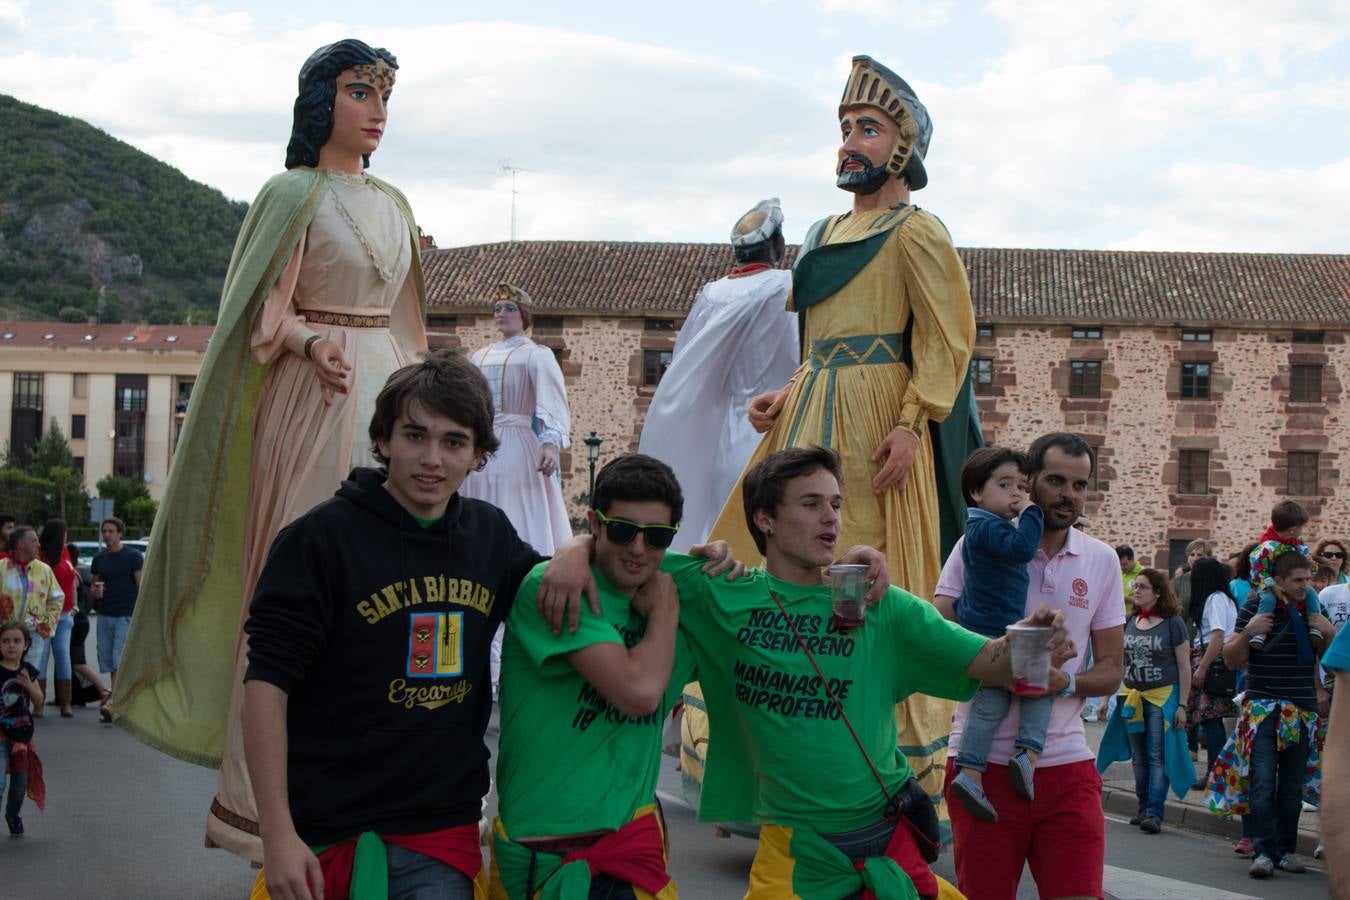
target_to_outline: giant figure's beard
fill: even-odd
[[[885,166],[875,166],[865,155],[853,153],[840,163],[836,186],[852,193],[865,195],[873,193],[880,189],[891,175]],[[865,167],[861,170],[846,171],[843,166],[850,161],[857,161]]]

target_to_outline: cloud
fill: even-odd
[[[25,13],[25,4],[17,0],[0,0],[0,47],[18,46],[27,27],[27,21]]]
[[[1228,75],[1256,69],[1264,76],[1280,75],[1291,55],[1319,53],[1345,41],[1350,34],[1350,6],[1335,0],[1189,0],[1185,4],[1164,0],[1139,0],[1127,4],[1109,0],[1076,0],[1072,4],[1053,0],[991,0],[985,10],[1009,29],[1011,50],[1005,58],[1005,65],[1028,68],[1108,58],[1127,47],[1151,44],[1179,48],[1198,61],[1220,63]]]
[[[918,29],[931,29],[946,22],[955,4],[952,0],[876,0],[816,0],[815,4],[818,10],[828,15],[860,16],[866,19],[886,21],[901,21],[908,27]]]
[[[1194,161],[1177,162],[1157,177],[1158,195],[1150,206],[1151,214],[1129,238],[1109,243],[1108,248],[1129,250],[1180,247],[1194,250],[1272,252],[1288,251],[1291,234],[1298,236],[1301,251],[1343,253],[1350,244],[1350,222],[1341,212],[1350,207],[1350,158],[1310,170],[1284,169],[1252,164],[1216,165]]]
[[[401,66],[386,135],[372,169],[407,192],[420,223],[444,246],[507,239],[512,195],[502,162],[528,169],[517,178],[517,235],[527,239],[723,240],[735,218],[765,195],[783,198],[789,240],[800,239],[813,219],[848,208],[848,197],[833,187],[837,95],[847,75],[853,41],[821,38],[811,23],[769,26],[761,38],[779,44],[773,57],[718,52],[712,44],[649,30],[640,39],[500,21],[369,28],[326,22],[299,11],[266,16],[147,0],[89,5],[100,17],[62,19],[48,30],[32,9],[0,0],[0,24],[16,20],[46,41],[27,40],[11,58],[9,90],[27,101],[79,116],[236,198],[249,199],[282,162],[299,64],[317,47],[354,32],[397,53]],[[1135,5],[994,0],[984,7],[986,21],[1005,27],[1006,41],[987,32],[957,81],[940,65],[903,70],[933,114],[935,133],[928,164],[932,183],[913,199],[944,217],[959,244],[1015,246],[1142,246],[1193,249],[1225,238],[1253,242],[1205,210],[1236,201],[1222,186],[1264,155],[1278,155],[1278,175],[1263,178],[1311,206],[1299,228],[1297,218],[1261,238],[1290,250],[1326,247],[1341,208],[1350,82],[1298,64],[1297,48],[1334,47],[1345,40],[1347,13],[1306,3],[1273,4],[1285,18],[1263,31],[1251,25],[1252,5],[1198,0],[1212,14],[1214,40],[1205,42],[1205,19],[1147,0]],[[818,0],[818,25],[835,26],[849,13],[912,23],[921,6],[907,2]],[[970,22],[956,4],[922,5],[946,18],[932,20],[930,54],[963,37]],[[1271,65],[1288,67],[1294,75],[1269,75]],[[1176,27],[1160,27],[1170,8]]]

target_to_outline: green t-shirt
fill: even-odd
[[[545,565],[541,563],[532,570],[520,587],[507,622],[500,679],[501,731],[497,774],[501,820],[512,840],[562,836],[619,828],[630,821],[637,809],[653,802],[661,758],[661,731],[692,672],[691,657],[678,637],[673,677],[658,709],[648,716],[629,717],[613,706],[571,666],[566,654],[602,642],[636,645],[645,634],[646,620],[630,608],[631,598],[614,590],[593,567],[603,616],[596,617],[584,603],[576,633],[553,634],[536,608],[536,598]]]
[[[942,618],[932,605],[894,586],[867,615],[866,625],[842,635],[832,628],[830,588],[792,585],[758,571],[736,582],[706,578],[697,570],[704,561],[668,554],[663,568],[675,578],[681,598],[681,632],[693,654],[709,717],[709,738],[699,814],[704,821],[743,821],[805,826],[820,832],[848,831],[880,820],[886,802],[848,730],[769,593],[776,594],[834,691],[879,773],[893,792],[912,774],[898,748],[894,704],[914,693],[959,700],[970,699],[980,684],[963,673],[987,640]]]

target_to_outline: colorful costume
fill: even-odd
[[[1320,803],[1321,755],[1326,735],[1326,723],[1315,713],[1291,702],[1266,699],[1244,702],[1241,716],[1210,776],[1208,806],[1212,813],[1223,818],[1248,814],[1252,741],[1262,722],[1271,715],[1277,716],[1277,748],[1281,749],[1300,740],[1300,723],[1311,740],[1303,792],[1304,802],[1316,805]]]
[[[604,873],[663,899],[676,895],[665,866],[664,838],[654,804],[660,769],[660,731],[692,670],[692,661],[682,640],[677,644],[673,676],[656,711],[646,716],[626,716],[595,690],[568,660],[566,654],[605,642],[634,647],[646,634],[646,619],[631,609],[631,597],[614,590],[598,569],[593,568],[601,607],[600,617],[583,608],[577,630],[555,635],[534,607],[544,568],[541,564],[521,584],[509,622],[503,656],[501,686],[501,734],[497,776],[500,815],[493,828],[492,896],[518,900],[537,896],[585,900],[593,874]]]
[[[376,398],[388,375],[426,348],[423,314],[425,302],[415,222],[401,193],[373,177],[298,166],[268,181],[248,211],[227,273],[218,322],[197,382],[147,556],[138,606],[120,669],[113,708],[119,725],[155,749],[196,764],[222,767],[222,787],[208,824],[209,840],[243,855],[261,859],[242,748],[238,698],[243,662],[241,624],[272,540],[282,527],[332,494],[352,467],[371,461],[367,430]],[[335,394],[329,407],[322,402],[318,372],[302,352],[308,334],[318,334],[339,344],[351,366],[348,394]]]
[[[706,540],[723,505],[761,439],[745,417],[752,397],[785,384],[796,369],[800,354],[795,317],[783,310],[792,275],[763,263],[736,266],[727,276],[704,285],[680,330],[670,365],[662,377],[646,414],[638,451],[665,461],[675,471],[685,497],[683,521],[671,549],[681,553]],[[781,228],[782,216],[775,199],[763,202],[739,221],[730,239],[736,248],[769,241]]]
[[[799,313],[804,337],[803,358],[781,412],[747,465],[747,469],[780,448],[818,444],[836,449],[842,455],[845,498],[839,546],[868,544],[886,553],[891,581],[920,597],[931,598],[944,553],[961,534],[966,519],[957,476],[969,451],[981,443],[967,378],[975,327],[965,269],[943,224],[929,212],[903,204],[895,207],[832,217],[812,227],[796,264],[788,308]],[[950,702],[916,694],[896,709],[901,746],[929,795],[940,801],[945,756],[953,707]],[[919,188],[913,167],[927,145],[928,115],[904,81],[866,57],[856,57],[840,114],[867,96],[867,79],[872,76],[897,109],[887,112],[901,122],[912,118],[921,128],[914,145],[916,154],[891,166],[910,175],[911,187]],[[875,494],[870,483],[880,467],[870,459],[887,435],[898,426],[909,429],[919,441],[907,486]],[[739,482],[729,495],[712,535],[728,541],[739,560],[759,556],[746,530]]]

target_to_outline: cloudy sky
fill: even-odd
[[[443,246],[506,240],[510,231],[511,187],[502,165],[518,166],[517,233],[520,239],[725,240],[733,220],[762,196],[782,197],[788,240],[799,240],[812,220],[847,207],[849,197],[833,187],[836,105],[854,53],[869,53],[909,79],[935,119],[927,187],[913,199],[943,218],[960,246],[1347,252],[1350,236],[1350,6],[1341,0],[985,0],[745,0],[646,2],[383,3],[297,0],[203,4],[145,0],[0,0],[0,56],[6,59],[5,93],[90,122],[234,198],[247,200],[282,163],[298,67],[313,48],[350,35],[393,50],[401,64],[385,138],[371,169],[405,190],[423,227]]]

